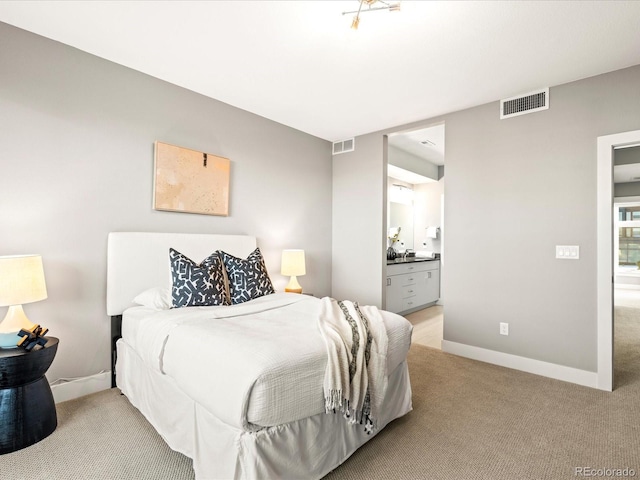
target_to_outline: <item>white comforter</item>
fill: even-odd
[[[321,301],[311,296],[277,293],[239,305],[223,307],[194,307],[157,311],[138,307],[125,312],[123,320],[123,339],[135,349],[148,367],[173,378],[184,392],[225,423],[248,430],[257,430],[262,427],[282,424],[324,412],[323,381],[327,359],[325,346],[317,326]],[[389,339],[387,374],[391,373],[406,357],[410,344],[412,325],[404,318],[388,312],[382,312]],[[140,309],[148,314],[140,316]]]

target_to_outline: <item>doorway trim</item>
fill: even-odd
[[[640,143],[640,130],[597,137],[597,290],[597,388],[602,390],[613,391],[613,288],[614,284],[613,269],[614,262],[613,239],[613,171],[614,148],[627,146]]]

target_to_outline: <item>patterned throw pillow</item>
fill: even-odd
[[[172,304],[173,308],[196,306],[228,305],[222,264],[219,256],[214,253],[198,264],[171,247],[169,253],[172,277]]]
[[[241,259],[222,251],[218,251],[226,270],[229,288],[230,299],[232,304],[238,304],[263,296],[275,293],[262,256],[258,247],[245,259]]]

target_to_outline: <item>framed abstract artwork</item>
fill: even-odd
[[[155,141],[155,160],[153,208],[157,210],[192,213],[211,215],[228,216],[229,200],[230,162],[227,158]]]

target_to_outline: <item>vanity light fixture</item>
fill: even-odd
[[[357,30],[359,25],[360,19],[360,14],[367,12],[381,10],[396,11],[400,11],[400,2],[393,2],[393,3],[382,0],[359,0],[359,7],[357,11],[347,11],[342,13],[343,15],[356,13],[356,14],[352,21],[351,28]],[[363,9],[364,5],[368,8]]]
[[[398,184],[392,184],[389,194],[389,201],[402,204],[409,205],[413,204],[414,190],[404,185]]]

